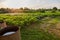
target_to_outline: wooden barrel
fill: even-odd
[[[12,34],[11,35],[2,36],[2,35],[0,36],[0,40],[21,40],[21,38],[20,38],[20,28],[17,29],[17,30],[15,30],[15,33]],[[5,29],[8,29],[10,31],[10,29],[9,29],[10,27],[6,28]],[[14,29],[11,29],[12,31],[14,31]],[[12,28],[12,27],[11,27]],[[3,30],[4,30],[4,29]],[[6,32],[7,32],[7,31]]]

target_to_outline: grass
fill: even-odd
[[[53,25],[54,25],[59,22],[59,18],[57,17],[57,18],[47,18],[47,19],[45,18],[44,20],[41,20],[41,22],[36,24],[33,24],[28,27],[21,30],[21,36],[22,36],[22,40],[60,40],[60,38],[55,35],[52,33],[47,32],[50,31],[44,28],[44,30],[42,26],[44,26],[44,25],[41,26],[40,27],[41,23],[47,24],[46,23],[50,23],[46,25],[45,24],[46,28],[48,28],[48,26],[47,25],[49,25],[50,24],[50,26],[49,27],[52,27],[53,28]],[[49,28],[49,29],[51,29],[51,28]],[[42,28],[41,27],[42,27]]]
[[[51,34],[46,31],[47,32],[43,31],[47,29],[42,30],[40,27],[40,24],[35,24],[33,25],[21,30],[21,32],[22,40],[60,40],[60,38],[56,37],[55,35]]]

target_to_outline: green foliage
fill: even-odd
[[[41,9],[40,12],[45,13],[45,10],[43,9]]]
[[[49,17],[54,18],[58,16],[60,16],[60,13],[59,12],[55,13],[49,13],[51,12],[47,13],[48,12],[44,13],[27,13],[16,15],[6,15],[0,14],[0,20],[5,20],[7,23],[7,24],[11,25],[15,24],[13,25],[25,26],[38,22],[42,19],[46,17]],[[40,20],[37,19],[41,18],[40,19]],[[4,18],[5,18],[6,19],[4,19]]]

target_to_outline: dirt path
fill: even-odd
[[[23,14],[25,13],[7,13],[4,15],[14,15]]]
[[[41,28],[45,31],[48,31],[49,33],[53,33],[52,34],[60,37],[60,22],[59,22],[55,24],[49,24],[49,22],[47,22],[45,23],[41,25],[40,24]]]
[[[55,28],[53,29],[49,29],[49,32],[54,34],[55,35],[60,37],[60,22],[58,23],[57,23]]]

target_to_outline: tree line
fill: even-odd
[[[60,9],[56,8],[58,7],[54,7],[51,9],[39,9],[41,8],[37,9],[30,9],[26,7],[24,8],[15,9],[11,8],[13,9],[7,8],[0,8],[0,13],[30,13],[41,12],[43,13],[47,11],[52,11],[53,12],[60,11]]]

